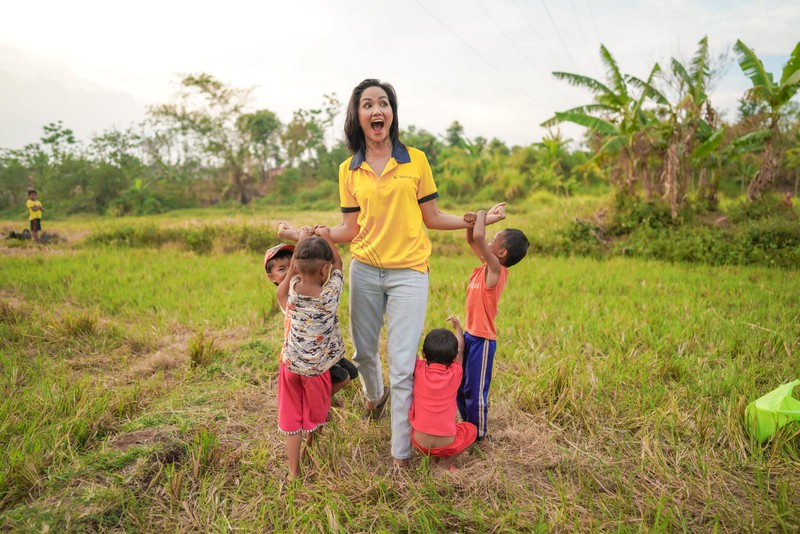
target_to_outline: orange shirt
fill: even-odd
[[[480,267],[475,268],[470,278],[466,294],[466,323],[465,330],[472,335],[486,339],[495,340],[497,336],[494,322],[498,312],[498,304],[508,276],[508,269],[502,265],[495,288],[487,288],[485,283],[487,264],[483,263]]]

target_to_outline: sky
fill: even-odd
[[[598,53],[603,43],[625,73],[645,78],[656,61],[667,70],[671,57],[686,61],[696,52],[698,41],[706,35],[713,55],[726,58],[709,99],[729,119],[734,119],[738,99],[751,84],[741,71],[731,48],[738,38],[754,50],[777,79],[800,37],[800,0],[384,0],[176,1],[3,0],[0,9],[0,148],[19,148],[39,140],[44,124],[61,120],[83,142],[108,129],[134,127],[144,119],[148,107],[173,101],[182,75],[205,72],[234,87],[253,88],[251,109],[269,109],[287,123],[296,109],[321,108],[326,94],[335,93],[342,104],[341,123],[352,88],[366,77],[391,82],[399,97],[399,127],[415,126],[441,136],[453,121],[459,121],[467,137],[497,138],[512,146],[537,142],[548,132],[539,125],[557,112],[592,101],[589,92],[553,78],[552,71],[571,72],[605,80]],[[581,135],[579,127],[567,125],[561,131],[573,140]]]

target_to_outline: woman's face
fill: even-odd
[[[386,92],[380,86],[372,86],[365,89],[361,95],[359,102],[359,122],[366,140],[377,143],[386,141],[389,137],[389,133],[393,118],[393,112]]]

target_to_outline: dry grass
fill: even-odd
[[[371,423],[361,418],[364,398],[357,383],[341,392],[347,406],[332,411],[332,421],[312,450],[300,482],[287,484],[283,437],[277,432],[276,373],[282,326],[270,286],[265,300],[260,258],[247,258],[255,267],[234,271],[238,256],[204,258],[164,248],[156,254],[137,253],[130,261],[92,250],[79,253],[14,257],[0,267],[10,273],[16,264],[51,269],[58,277],[40,287],[0,285],[0,393],[0,439],[6,458],[0,486],[0,528],[19,531],[324,531],[505,532],[528,531],[795,531],[800,529],[800,429],[789,426],[764,447],[749,440],[741,421],[746,403],[781,377],[798,373],[797,281],[765,270],[694,269],[639,262],[540,259],[514,271],[514,290],[536,298],[504,300],[502,357],[496,361],[490,415],[492,441],[461,456],[454,473],[437,470],[416,454],[408,471],[392,471],[389,455],[390,421]],[[459,259],[457,239],[445,242],[451,254],[433,267],[429,323],[433,324],[463,301],[463,275],[472,265]],[[257,288],[258,303],[221,315],[219,306]],[[77,272],[88,264],[111,274],[98,291]],[[189,268],[210,271],[206,278],[170,277]],[[114,294],[117,277],[126,277],[130,292]],[[192,366],[192,347],[211,358]],[[146,298],[153,286],[161,291],[157,300]]]

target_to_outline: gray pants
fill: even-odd
[[[381,360],[379,352],[380,332],[386,315],[388,319],[387,343],[388,349],[389,381],[391,388],[391,419],[392,441],[391,454],[396,459],[405,459],[411,457],[410,426],[408,415],[412,401],[414,367],[425,318],[429,283],[428,274],[410,269],[382,269],[353,260],[350,269],[350,314],[352,339],[355,347],[354,363],[358,368],[365,396],[371,403],[379,400],[384,392]]]

